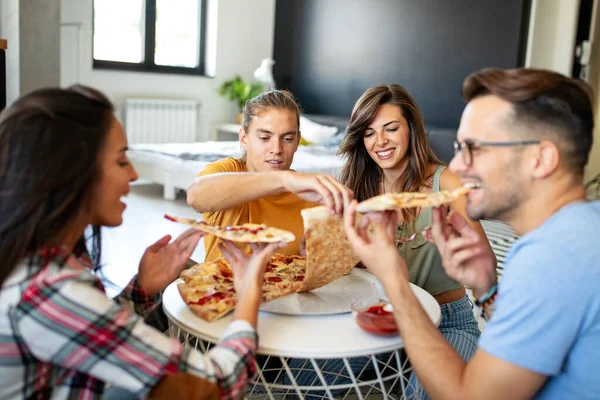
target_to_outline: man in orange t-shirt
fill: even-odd
[[[298,147],[300,139],[298,106],[290,93],[286,91],[272,90],[256,97],[247,103],[243,112],[244,120],[239,132],[240,142],[246,154],[242,159],[227,158],[208,165],[200,174],[187,193],[188,204],[197,211],[203,213],[203,220],[212,225],[227,226],[248,223],[261,223],[290,231],[296,236],[296,240],[280,250],[285,254],[300,254],[300,243],[304,230],[300,210],[322,204],[328,207],[332,213],[341,216],[345,205],[351,201],[353,194],[350,190],[331,176],[301,173],[290,170],[294,154]],[[222,257],[217,244],[217,237],[205,236],[206,262]],[[248,245],[241,247],[249,252]]]

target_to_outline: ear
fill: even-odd
[[[238,132],[238,136],[240,143],[245,151],[247,152],[248,140],[248,134],[244,128],[242,127],[241,126]]]
[[[560,150],[555,143],[548,141],[542,141],[537,147],[535,160],[532,172],[533,177],[537,179],[544,179],[554,173],[559,166],[560,162]]]

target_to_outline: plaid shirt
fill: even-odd
[[[223,398],[238,398],[243,395],[247,381],[255,372],[254,357],[257,347],[257,335],[253,327],[245,321],[235,321],[227,327],[219,344],[205,354],[183,347],[177,340],[169,338],[145,324],[141,318],[123,304],[128,302],[140,316],[146,315],[160,303],[160,296],[149,296],[140,288],[135,277],[114,302],[108,298],[99,279],[90,272],[91,260],[85,255],[76,256],[66,249],[56,246],[47,246],[25,259],[0,288],[0,398],[54,399],[101,399],[106,383],[111,383],[145,397],[164,375],[179,372],[186,372],[216,382]]]

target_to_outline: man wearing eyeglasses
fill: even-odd
[[[479,237],[459,215],[446,216],[444,209],[435,209],[430,235],[441,253],[447,273],[473,290],[478,302],[490,318],[480,340],[479,348],[468,364],[447,344],[419,305],[407,282],[406,265],[395,250],[393,230],[395,215],[391,212],[367,215],[375,231],[370,237],[363,229],[365,221],[357,229],[354,225],[355,202],[351,204],[344,217],[348,236],[362,262],[381,280],[391,301],[410,361],[421,383],[431,398],[482,399],[600,399],[600,381],[597,369],[600,355],[600,202],[586,202],[582,173],[592,145],[593,119],[591,92],[586,83],[548,71],[529,69],[500,70],[488,69],[473,74],[464,81],[463,94],[467,104],[462,116],[450,168],[460,175],[462,181],[477,186],[467,196],[467,215],[473,219],[496,219],[509,223],[521,237],[508,254],[501,283],[496,280],[495,263]]]

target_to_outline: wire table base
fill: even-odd
[[[416,381],[412,376],[412,369],[403,350],[399,349],[391,352],[360,357],[346,357],[338,359],[296,358],[269,355],[257,356],[257,373],[248,386],[246,398],[259,400],[308,399],[413,399],[420,399],[420,392]],[[197,337],[169,321],[169,336],[177,338],[185,345],[206,352],[213,344]]]

